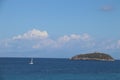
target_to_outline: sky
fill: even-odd
[[[118,0],[64,0],[0,0],[0,53],[0,57],[41,57],[46,58],[44,57],[51,58],[68,58],[73,56],[77,54],[81,54],[86,53],[98,51],[96,52],[102,52],[107,53],[111,55],[116,59],[120,59],[120,27],[120,1]]]

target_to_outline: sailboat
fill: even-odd
[[[31,60],[29,64],[35,64],[33,62],[33,58],[31,58]]]

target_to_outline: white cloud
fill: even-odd
[[[58,38],[56,41],[54,41],[54,47],[56,47],[56,48],[65,47],[66,46],[66,47],[70,47],[71,46],[71,47],[74,47],[76,45],[76,46],[81,46],[81,47],[86,46],[87,47],[89,45],[90,46],[90,44],[91,44],[91,46],[93,46],[93,44],[91,44],[91,41],[90,42],[91,38],[90,35],[86,34],[86,33],[80,35],[79,34],[64,35],[64,36]],[[88,43],[88,44],[87,44]]]
[[[86,41],[91,39],[91,37],[87,34],[86,33],[82,35],[75,34],[67,35],[63,36],[58,39],[59,42],[67,42],[71,40],[81,40]]]
[[[116,41],[111,40],[107,40],[102,42],[101,43],[99,47],[101,47],[103,49],[111,50],[115,49],[119,49],[120,47],[120,40],[114,40]]]
[[[45,39],[37,41],[36,42],[35,44],[33,44],[32,48],[36,49],[43,48],[50,47],[54,45],[54,41],[51,39]]]
[[[81,38],[81,39],[86,41],[91,39],[90,35],[89,35],[86,33],[84,33]]]
[[[108,45],[107,45],[105,49],[115,49],[116,47],[116,45],[114,44],[110,44]]]
[[[70,39],[70,37],[66,35],[64,36],[59,38],[58,41],[61,42],[68,42]]]
[[[5,48],[10,47],[9,43],[12,42],[8,39],[6,40],[4,40],[0,41],[0,46],[1,48]]]
[[[17,49],[15,48],[20,49],[52,49],[50,48],[55,49],[62,49],[71,47],[72,49],[72,47],[75,48],[75,47],[80,48],[93,48],[91,47],[95,46],[96,43],[92,40],[92,37],[88,34],[87,33],[81,34],[76,34],[64,35],[55,39],[53,39],[50,37],[48,37],[48,35],[47,31],[43,31],[35,29],[34,29],[32,30],[31,30],[27,32],[23,33],[25,34],[20,34],[17,36],[11,37],[13,38],[8,40],[10,41],[5,40],[7,41],[4,41],[4,46],[8,48],[9,48],[13,49],[11,48]]]
[[[118,40],[117,43],[117,48],[120,48],[120,40]]]
[[[104,5],[104,7],[103,5],[101,9],[104,11],[110,11],[114,8],[110,5]]]
[[[38,39],[36,38],[40,39],[44,39],[48,37],[48,35],[47,31],[41,31],[36,29],[32,29],[34,30],[31,30],[27,32],[22,35],[15,36],[14,35],[13,40],[20,39]]]
[[[80,35],[74,34],[72,34],[70,35],[71,39],[78,40],[76,39],[80,39]]]
[[[43,48],[44,46],[44,48],[49,46],[51,48],[59,48],[64,47],[71,44],[68,43],[71,43],[72,40],[72,42],[71,46],[79,42],[81,42],[85,41],[90,40],[91,37],[87,34],[80,35],[76,34],[72,34],[70,35],[65,35],[61,37],[58,37],[58,38],[54,40],[50,38],[47,38],[39,41],[34,45],[31,47],[35,49],[39,48]],[[89,45],[90,45],[90,44],[89,43]]]

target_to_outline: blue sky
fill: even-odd
[[[100,51],[108,53],[112,55],[116,58],[119,58],[120,54],[120,37],[119,39],[120,33],[120,26],[119,28],[120,22],[120,1],[118,0],[65,0],[15,0],[4,0],[0,2],[0,33],[1,31],[0,40],[0,56],[28,56],[55,57],[71,57],[71,56],[79,53],[83,53],[95,51]],[[36,54],[32,53],[36,52]]]

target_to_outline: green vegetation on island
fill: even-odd
[[[114,60],[110,55],[103,53],[97,52],[93,52],[95,53],[90,53],[77,55],[72,57],[71,60],[95,60],[108,61],[114,61]]]

